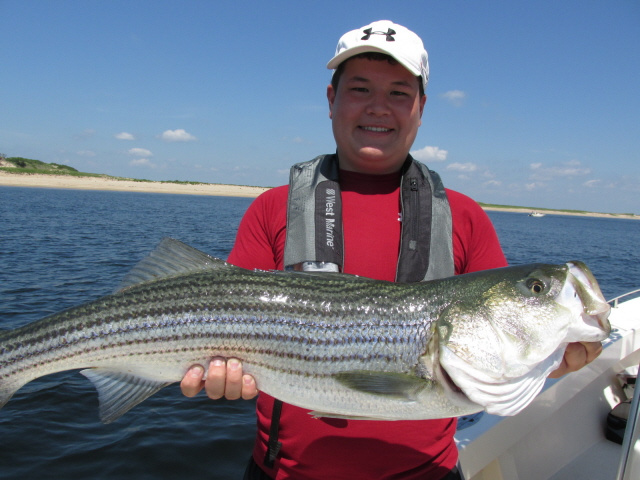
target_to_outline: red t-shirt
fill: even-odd
[[[285,403],[282,409],[278,439],[283,444],[272,470],[263,466],[267,446],[274,398],[261,392],[257,404],[258,433],[253,455],[255,460],[273,479],[409,479],[442,478],[456,465],[458,455],[453,438],[456,426],[456,419],[409,421],[377,421],[312,418],[306,410]],[[392,282],[395,278],[401,234],[399,174],[377,176],[341,171],[340,180],[342,195],[344,242],[344,272]],[[234,247],[227,260],[232,264],[249,269],[282,269],[285,243],[288,185],[268,190],[254,201],[241,221]],[[488,217],[476,202],[457,192],[447,190],[453,223],[453,245],[456,274],[506,266],[506,261],[494,229]]]

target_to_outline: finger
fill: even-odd
[[[204,383],[204,387],[207,394],[211,399],[217,399],[222,398],[225,394],[226,363],[223,358],[215,358],[211,360],[207,374],[207,377]]]
[[[235,400],[241,398],[243,385],[242,364],[238,359],[231,358],[227,362],[227,366],[225,388],[225,397],[230,400]]]
[[[590,363],[598,357],[601,353],[603,349],[601,342],[583,342],[582,344],[586,351],[587,363]]]
[[[567,372],[572,372],[577,370],[581,368],[587,364],[587,351],[585,347],[582,343],[570,343],[567,347],[564,358],[567,368]]]
[[[180,383],[180,387],[183,394],[188,397],[192,397],[198,394],[203,387],[204,381],[203,383],[204,368],[200,365],[194,365],[187,371]]]
[[[243,375],[242,395],[242,399],[249,400],[255,397],[258,393],[257,386],[254,378],[250,375]]]
[[[557,369],[549,374],[549,378],[559,378],[570,372],[577,370],[586,364],[587,355],[585,347],[579,343],[571,343],[566,346],[563,358]]]

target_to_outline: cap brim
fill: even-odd
[[[371,45],[361,45],[348,49],[344,50],[330,60],[327,65],[327,69],[337,69],[339,65],[347,59],[362,53],[373,52],[383,53],[392,57],[402,65],[410,72],[416,76],[421,76],[421,72],[406,64],[403,60],[398,58],[388,51],[384,49]]]

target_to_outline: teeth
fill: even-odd
[[[382,127],[373,127],[365,126],[360,128],[368,131],[377,132],[385,132],[390,131],[390,129]]]

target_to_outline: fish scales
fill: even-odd
[[[602,340],[608,333],[608,308],[590,271],[577,261],[560,266],[530,265],[408,285],[377,281],[339,274],[264,272],[238,269],[172,239],[166,239],[126,277],[120,291],[12,331],[0,333],[0,408],[25,383],[49,373],[79,368],[98,388],[101,420],[109,423],[163,387],[181,379],[191,364],[207,364],[212,356],[239,357],[246,372],[255,376],[259,389],[285,401],[315,411],[317,415],[392,420],[456,416],[485,409],[501,414],[514,414],[528,404],[561,359],[566,342]]]
[[[427,338],[427,330],[423,321],[400,321],[394,307],[398,296],[406,297],[406,288],[401,295],[393,294],[394,287],[381,297],[379,286],[371,282],[377,305],[367,302],[362,286],[348,288],[340,281],[318,279],[311,285],[294,277],[284,286],[287,298],[285,303],[281,293],[270,302],[264,300],[273,286],[273,280],[264,274],[236,270],[226,275],[205,272],[193,276],[185,283],[181,277],[171,278],[149,285],[141,285],[50,317],[43,322],[35,336],[29,327],[5,335],[1,359],[2,377],[8,377],[30,365],[35,369],[56,371],[55,362],[68,362],[77,357],[78,361],[72,368],[94,367],[96,361],[110,362],[123,357],[154,357],[181,356],[189,350],[188,364],[213,355],[236,356],[251,364],[308,375],[327,375],[377,360],[383,363],[400,362],[401,371],[411,367],[423,351]],[[382,344],[394,345],[394,351],[379,349]],[[375,352],[367,348],[367,344],[377,345]],[[215,314],[210,310],[215,301]],[[316,353],[309,353],[311,345]]]

